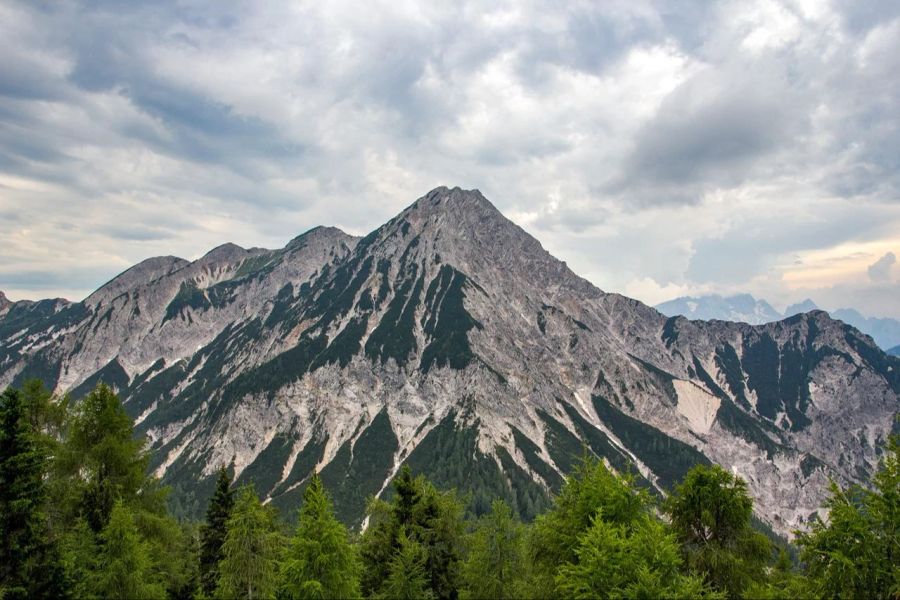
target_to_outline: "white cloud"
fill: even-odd
[[[219,242],[276,246],[315,224],[335,224],[355,233],[366,233],[436,184],[477,187],[561,258],[604,289],[622,291],[654,303],[667,294],[749,291],[783,304],[816,290],[834,301],[863,302],[869,289],[881,312],[900,315],[864,268],[900,242],[900,61],[900,16],[888,3],[864,9],[854,3],[763,0],[713,3],[632,1],[560,5],[536,0],[519,2],[421,3],[417,2],[349,3],[55,3],[6,2],[0,10],[0,280],[10,297],[36,297],[58,293],[83,296],[119,270],[151,254],[198,256]]]
[[[892,252],[887,252],[867,268],[867,272],[870,279],[875,282],[885,282],[891,280],[891,272],[893,267],[897,261],[895,254]]]

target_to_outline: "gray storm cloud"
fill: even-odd
[[[227,240],[247,246],[278,246],[315,224],[334,224],[355,233],[366,233],[438,183],[478,188],[555,253],[603,289],[624,291],[653,304],[682,293],[748,291],[784,302],[802,299],[784,280],[784,269],[798,254],[875,241],[887,246],[900,241],[900,15],[894,2],[661,2],[642,1],[565,4],[540,2],[372,3],[362,12],[356,3],[90,2],[40,3],[11,0],[0,6],[0,288],[12,297],[83,296],[116,273],[147,256],[177,254],[190,259]],[[829,293],[857,301],[886,280],[829,285]],[[871,309],[900,316],[900,308],[880,300]]]

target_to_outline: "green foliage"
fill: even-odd
[[[146,599],[164,598],[166,593],[159,577],[154,575],[149,546],[140,536],[132,515],[120,500],[115,503],[111,511],[107,524],[101,534],[96,569],[93,573],[89,585],[91,596],[99,598],[123,598]]]
[[[329,486],[335,500],[335,512],[342,521],[353,526],[358,525],[364,512],[366,499],[379,492],[383,483],[391,473],[395,453],[400,445],[392,429],[387,410],[384,409],[377,414],[369,426],[359,436],[353,444],[352,449],[349,441],[342,445],[334,459],[322,471],[321,476],[325,484]]]
[[[431,600],[436,597],[430,585],[426,568],[427,558],[427,553],[420,543],[407,537],[405,529],[401,527],[397,539],[397,547],[388,566],[388,575],[379,593],[374,597],[393,600]]]
[[[317,473],[313,475],[304,493],[296,532],[290,543],[281,576],[281,589],[283,598],[299,599],[360,598],[359,579],[360,564],[355,549],[350,543],[347,530],[335,517],[331,502]]]
[[[522,585],[525,573],[525,531],[523,525],[517,521],[508,505],[501,500],[494,500],[490,513],[481,518],[468,538],[468,555],[461,568],[462,594],[463,598],[496,599],[522,597]]]
[[[501,498],[506,501],[524,518],[533,518],[538,509],[543,509],[549,504],[546,491],[537,484],[512,461],[507,459],[499,448],[498,454],[507,467],[506,472],[501,471],[496,461],[478,448],[478,427],[460,427],[457,423],[457,413],[452,411],[425,436],[409,455],[405,462],[412,470],[425,476],[439,489],[459,488],[473,490],[466,508],[476,516],[489,512],[494,498]],[[464,413],[461,420],[468,418],[471,413]]]
[[[68,434],[59,463],[68,481],[69,493],[73,495],[75,516],[83,515],[96,533],[105,527],[116,500],[120,499],[128,504],[158,513],[164,513],[164,490],[160,489],[157,481],[147,474],[149,456],[144,448],[144,442],[134,438],[131,418],[127,416],[118,398],[108,386],[100,384],[77,405],[69,421]]]
[[[600,511],[594,519],[590,528],[581,535],[575,552],[577,561],[563,564],[556,578],[557,587],[567,598],[691,598],[716,596],[705,589],[702,577],[682,574],[682,562],[677,541],[664,524],[647,514],[642,514],[634,522],[626,524],[606,521]]]
[[[178,292],[166,308],[166,314],[162,322],[164,323],[169,320],[174,319],[180,315],[184,317],[186,309],[203,310],[209,309],[211,305],[204,292],[193,281],[189,282],[183,281]]]
[[[57,548],[50,542],[45,506],[47,495],[44,480],[47,458],[43,446],[39,441],[28,405],[17,390],[8,389],[0,397],[0,589],[4,598],[65,595]]]
[[[212,595],[216,588],[219,577],[219,563],[223,557],[223,545],[225,541],[227,524],[230,518],[234,504],[234,495],[231,489],[231,479],[228,468],[219,468],[214,494],[210,500],[206,514],[206,522],[200,527],[199,569],[202,588],[205,594]]]
[[[465,275],[447,265],[443,265],[437,277],[432,281],[426,294],[426,311],[429,316],[423,325],[424,332],[429,342],[423,351],[420,366],[421,370],[427,373],[431,368],[448,366],[452,369],[462,370],[476,358],[468,341],[468,332],[473,329],[483,329],[482,324],[472,317],[464,307],[465,289],[474,285]]]
[[[274,597],[277,588],[278,564],[282,551],[282,541],[272,510],[262,505],[252,486],[245,486],[238,491],[232,513],[227,523],[226,537],[223,546],[223,557],[219,565],[220,574],[216,596],[221,598],[250,600]]]
[[[668,436],[659,430],[625,414],[603,397],[594,394],[592,400],[598,415],[636,456],[653,470],[665,488],[670,488],[685,476],[692,466],[699,464],[710,464],[709,460],[701,453],[689,445]]]
[[[454,492],[439,492],[422,476],[414,478],[409,467],[404,465],[394,483],[394,495],[390,503],[375,499],[369,506],[369,526],[362,538],[361,553],[363,562],[362,591],[367,596],[384,592],[384,587],[391,574],[391,566],[403,546],[401,538],[405,537],[421,546],[426,558],[424,567],[430,591],[438,598],[455,598],[459,585],[459,565],[463,539],[463,506]]]
[[[730,597],[739,597],[751,583],[762,579],[766,564],[771,555],[771,545],[767,538],[751,526],[752,503],[743,480],[718,466],[697,465],[689,472],[683,482],[677,486],[667,502],[666,509],[688,565],[692,571],[704,574],[707,582],[715,589],[727,592]]]
[[[303,495],[296,531],[286,549],[274,507],[263,505],[250,485],[233,495],[230,468],[220,470],[203,525],[176,522],[166,510],[165,491],[148,471],[149,458],[114,392],[101,384],[78,404],[54,397],[37,382],[29,382],[23,391],[8,390],[0,398],[0,597],[155,598],[317,598],[346,597],[398,598],[660,598],[707,597],[720,598],[871,597],[900,598],[898,519],[900,512],[900,440],[892,439],[872,489],[832,487],[828,522],[817,521],[808,532],[798,534],[802,563],[798,569],[784,548],[774,563],[771,543],[754,529],[752,507],[745,483],[718,466],[695,466],[662,505],[670,522],[659,519],[652,495],[631,475],[618,475],[587,453],[590,449],[621,467],[602,432],[591,432],[574,412],[569,414],[587,443],[551,507],[526,526],[515,515],[539,513],[548,497],[501,447],[493,458],[477,451],[477,426],[459,429],[454,413],[432,430],[407,459],[386,499],[370,499],[367,530],[355,540],[337,518],[329,493],[374,492],[389,466],[397,444],[386,413],[380,413],[355,444],[337,452],[347,459],[326,478],[313,473],[306,485],[298,485],[322,458],[327,440],[314,438],[298,456],[290,478],[273,491],[278,505],[291,510]],[[669,478],[696,458],[659,432],[649,432],[600,398],[594,403],[629,446],[658,463],[669,449],[676,451]],[[546,417],[557,463],[571,460],[576,446]],[[442,492],[423,476],[413,477],[410,465],[421,468],[442,487],[465,486],[479,490],[468,499],[470,522],[455,491]],[[548,469],[533,441],[514,430],[515,446],[538,468]],[[196,486],[212,486],[212,478],[200,479],[204,454],[184,476],[197,478]],[[263,463],[243,473],[248,481],[267,471]],[[281,439],[271,452],[278,454],[290,444]],[[433,302],[440,301],[441,287],[435,284]]]
[[[865,597],[900,598],[900,437],[894,436],[889,442],[888,450],[874,479],[874,489],[870,490],[855,486],[842,490],[835,483],[831,483],[831,496],[825,504],[829,512],[828,523],[817,519],[810,531],[799,535],[797,541],[802,550],[801,558],[806,563],[813,595],[830,598]]]
[[[532,572],[530,578],[530,596],[553,597],[559,594],[557,575],[561,565],[578,563],[577,549],[585,533],[592,528],[598,518],[610,523],[630,526],[649,511],[651,498],[646,491],[635,486],[630,476],[618,476],[610,471],[603,462],[584,458],[567,478],[553,507],[535,520],[529,543],[529,550]]]

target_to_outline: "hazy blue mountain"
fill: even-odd
[[[900,344],[900,321],[888,318],[866,317],[854,309],[839,309],[831,312],[833,317],[851,325],[871,336],[881,348],[890,348]]]
[[[806,299],[802,301],[788,306],[783,315],[783,317],[789,317],[798,314],[806,313],[815,310],[819,310],[819,307],[810,299]]]
[[[673,316],[681,315],[689,319],[711,320],[715,319],[753,324],[761,324],[779,320],[783,316],[764,300],[758,300],[748,293],[725,297],[715,294],[696,297],[682,297],[657,305],[656,309],[666,315]]]
[[[900,356],[900,345],[898,345],[888,350],[887,353],[894,356]]]
[[[656,309],[669,316],[681,315],[690,319],[721,320],[759,324],[776,321],[799,314],[807,313],[820,308],[810,299],[788,306],[784,313],[780,313],[764,300],[758,300],[747,293],[728,297],[709,295],[697,297],[682,297],[656,305]],[[843,308],[830,312],[831,316],[853,326],[873,338],[877,345],[884,349],[888,349],[900,343],[900,321],[889,318],[867,318],[856,310]]]
[[[139,263],[80,302],[47,301],[13,304],[0,319],[0,387],[38,376],[54,389],[78,397],[102,380],[116,388],[151,446],[155,471],[173,488],[172,501],[182,514],[201,514],[219,466],[233,461],[239,482],[252,481],[271,504],[293,515],[308,476],[319,469],[345,522],[359,525],[367,496],[382,494],[401,465],[408,464],[442,485],[470,491],[475,512],[488,510],[490,497],[503,496],[526,518],[541,509],[586,448],[618,469],[632,469],[647,486],[664,493],[695,463],[714,461],[746,477],[760,516],[783,534],[801,525],[821,507],[830,478],[854,483],[871,477],[900,405],[900,359],[887,355],[854,328],[818,310],[764,325],[667,317],[640,302],[595,288],[545,251],[538,241],[507,219],[477,191],[435,188],[371,234],[359,239],[333,228],[315,228],[275,251],[222,245],[194,262],[163,256]]]

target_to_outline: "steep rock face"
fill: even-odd
[[[156,470],[175,487],[175,499],[185,513],[201,511],[216,467],[233,460],[238,474],[279,507],[294,507],[308,475],[317,468],[333,491],[340,516],[358,524],[367,495],[382,492],[401,464],[407,463],[443,484],[473,489],[475,510],[485,509],[488,496],[503,495],[527,517],[540,509],[585,448],[619,469],[636,469],[645,485],[664,492],[696,462],[718,461],[747,479],[761,517],[782,533],[802,524],[821,504],[829,476],[856,482],[871,475],[900,404],[900,360],[884,354],[859,332],[819,311],[760,326],[669,318],[635,300],[598,290],[547,253],[540,243],[504,217],[478,192],[438,187],[362,240],[328,228],[313,229],[277,251],[222,246],[192,264],[173,258],[152,259],[124,273],[80,304],[47,307],[14,321],[12,310],[0,323],[0,384],[39,374],[59,389],[82,393],[101,379],[117,387],[153,446]]]

